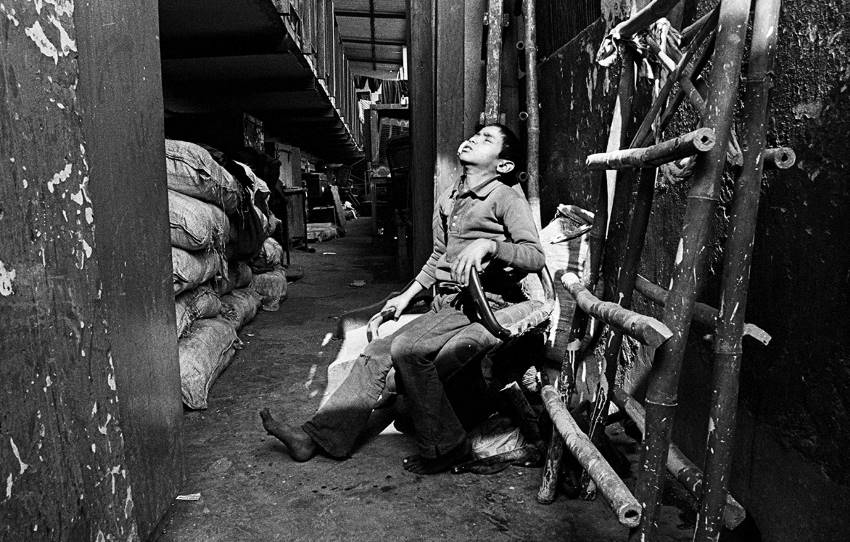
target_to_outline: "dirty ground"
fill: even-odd
[[[541,469],[511,467],[497,474],[482,477],[475,474],[420,476],[402,470],[401,458],[416,451],[412,438],[399,434],[383,434],[363,445],[350,460],[340,462],[319,456],[307,463],[294,463],[277,440],[265,434],[257,411],[268,406],[277,417],[302,422],[316,410],[327,383],[327,366],[335,359],[342,341],[325,342],[341,313],[376,302],[405,283],[392,272],[396,261],[372,243],[370,219],[349,222],[347,237],[314,245],[316,253],[293,251],[292,265],[304,267],[304,278],[290,284],[288,298],[277,313],[262,312],[239,333],[246,345],[211,389],[208,411],[186,412],[184,420],[184,466],[186,475],[181,494],[201,493],[198,501],[176,501],[154,537],[161,542],[256,541],[484,540],[489,541],[510,540],[625,541],[628,531],[618,524],[600,497],[594,503],[560,497],[550,506],[539,505],[535,500]],[[691,540],[691,520],[685,525],[678,509],[666,506],[659,541]],[[365,281],[365,286],[351,287],[354,281]]]

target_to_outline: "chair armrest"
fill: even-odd
[[[541,306],[523,320],[512,325],[508,328],[501,325],[490,307],[483,290],[478,272],[474,269],[471,270],[468,291],[477,305],[483,324],[488,331],[501,340],[506,340],[523,334],[533,328],[540,322],[545,321],[554,308],[555,300],[555,293],[554,284],[547,267],[544,266],[537,274],[540,280],[544,293],[544,300]]]

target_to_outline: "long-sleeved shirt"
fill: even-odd
[[[482,276],[482,285],[486,291],[502,295],[507,299],[516,297],[519,292],[519,282],[528,272],[537,272],[544,266],[545,258],[528,202],[522,194],[496,177],[471,189],[466,188],[465,177],[438,197],[433,216],[434,250],[415,279],[424,287],[428,288],[436,283],[454,285],[451,276],[451,266],[453,261],[466,246],[477,239],[489,239],[496,242],[497,250]]]

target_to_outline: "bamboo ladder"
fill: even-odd
[[[670,75],[627,150],[613,150],[610,139],[608,152],[590,156],[586,165],[593,169],[641,168],[625,258],[617,276],[617,304],[598,300],[572,275],[564,276],[564,284],[584,311],[614,330],[606,346],[606,377],[613,383],[619,361],[623,333],[658,349],[650,380],[646,411],[633,399],[612,385],[592,416],[591,435],[604,425],[609,401],[613,401],[634,420],[646,437],[636,494],[641,504],[633,511],[635,499],[609,467],[592,442],[579,428],[553,385],[543,387],[545,405],[559,432],[564,440],[624,524],[634,528],[632,540],[652,540],[656,530],[664,464],[702,502],[696,540],[717,540],[721,520],[730,528],[743,520],[744,510],[727,493],[726,482],[734,421],[741,337],[749,335],[766,343],[770,337],[757,327],[744,322],[743,315],[762,161],[770,160],[775,167],[789,167],[794,158],[791,149],[764,149],[764,121],[773,45],[776,34],[779,0],[758,0],[745,116],[748,130],[743,158],[732,133],[732,117],[750,2],[725,1],[682,33],[687,46],[668,59]],[[707,466],[709,475],[703,500],[703,475],[669,440],[685,338],[692,319],[717,325],[716,364]],[[695,182],[690,192],[676,269],[669,293],[636,274],[651,207],[657,165],[696,154]],[[732,217],[732,234],[727,242],[728,257],[724,267],[721,312],[694,301],[699,287],[710,220],[719,197],[719,180],[727,160],[743,168],[737,184]],[[684,98],[702,112],[702,129],[651,146],[654,122],[659,133],[665,128]],[[613,30],[621,39],[631,37],[671,10],[676,0],[654,0]],[[661,322],[628,310],[634,288],[665,307]],[[631,99],[631,56],[625,54],[619,91],[620,106]],[[552,490],[557,476],[557,464],[549,461],[539,497]],[[718,91],[709,93],[699,76],[713,49],[715,60],[708,87]],[[677,95],[667,104],[674,82],[680,83]],[[650,41],[650,51],[658,56],[659,48]]]

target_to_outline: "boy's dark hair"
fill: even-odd
[[[515,164],[515,169],[508,175],[513,178],[524,167],[525,157],[525,153],[518,137],[510,128],[503,124],[499,123],[491,123],[484,126],[491,126],[496,128],[502,133],[502,148],[498,158],[509,160]]]

